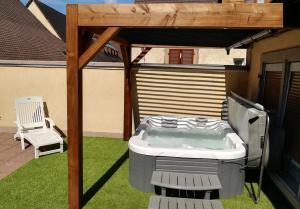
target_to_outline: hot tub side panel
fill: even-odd
[[[218,174],[220,181],[222,185],[222,188],[220,192],[220,196],[224,198],[228,198],[243,193],[245,181],[245,159],[236,159],[234,160],[219,160],[219,165],[220,171]]]
[[[245,179],[245,172],[243,168],[245,164],[245,160],[241,159],[231,160],[229,161],[213,159],[205,159],[185,158],[169,157],[157,156],[159,157],[145,155],[136,153],[130,150],[129,153],[129,171],[130,181],[132,186],[146,192],[154,192],[154,186],[150,183],[153,170],[164,171],[184,173],[207,174],[213,174],[218,175],[222,185],[222,188],[220,192],[220,196],[224,198],[228,198],[232,196],[237,195],[242,193]]]
[[[139,154],[129,150],[129,179],[132,186],[145,192],[154,192],[154,186],[150,184],[153,171],[155,171],[155,164],[156,158],[155,156],[151,156]]]

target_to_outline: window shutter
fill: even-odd
[[[180,64],[180,54],[181,50],[179,49],[170,49],[169,52],[169,64]]]
[[[300,72],[292,72],[291,75],[290,85],[288,95],[286,108],[285,119],[285,126],[287,137],[287,146],[288,146],[292,156],[299,164],[300,162],[300,151],[299,153],[300,147],[300,100]]]
[[[192,49],[182,49],[181,52],[181,64],[193,64],[193,60],[194,50]]]
[[[192,49],[170,49],[169,52],[169,64],[193,64],[193,60],[194,50]]]
[[[279,93],[281,89],[281,85],[282,73],[281,71],[267,71],[266,73],[265,82],[265,86],[263,100],[263,105],[269,110],[271,110],[277,112],[279,103]]]

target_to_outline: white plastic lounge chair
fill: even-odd
[[[54,122],[49,118],[45,118],[43,101],[41,97],[22,97],[15,100],[16,115],[17,121],[15,122],[17,125],[17,133],[14,135],[14,139],[21,138],[21,146],[23,151],[25,148],[24,138],[25,139],[34,146],[35,152],[35,158],[39,158],[39,156],[53,153],[58,152],[63,153],[63,140],[59,134],[55,131],[54,126]],[[54,144],[59,144],[59,148],[47,151],[42,152],[39,148],[43,146],[52,145]],[[46,121],[48,121],[50,128],[47,127]]]

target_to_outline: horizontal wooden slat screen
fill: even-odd
[[[300,151],[299,153],[300,147],[300,72],[292,72],[290,83],[290,87],[289,89],[287,102],[285,118],[285,125],[287,140],[287,142],[293,158],[299,163],[300,163]]]
[[[140,121],[146,116],[159,115],[193,116],[200,117],[207,117],[220,118],[221,114],[222,103],[225,99],[226,93],[225,70],[177,69],[155,69],[147,70],[144,69],[140,70],[134,70],[132,74],[133,82],[133,93],[135,114],[135,118]]]

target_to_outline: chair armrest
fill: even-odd
[[[21,124],[16,121],[13,122],[17,125],[17,132],[14,136],[14,140],[15,139],[18,137],[20,137],[22,139],[23,138],[23,134],[25,129],[24,128]]]
[[[13,122],[17,125],[18,131],[23,131],[24,129],[21,125],[21,124],[16,121]]]
[[[46,116],[45,120],[49,122],[50,127],[52,130],[55,125],[54,121],[50,118],[47,118]]]

